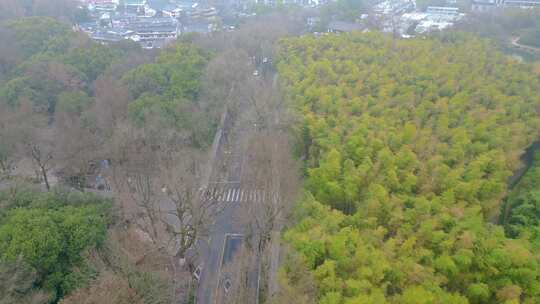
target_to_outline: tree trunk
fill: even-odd
[[[47,191],[50,191],[50,185],[48,179],[47,171],[45,167],[45,166],[40,166],[40,168],[43,180],[44,180]]]
[[[0,160],[0,172],[2,175],[5,174],[5,177],[9,177],[10,173],[10,169],[7,161],[3,160]],[[0,179],[4,177],[2,176],[0,176]]]

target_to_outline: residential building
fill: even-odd
[[[472,3],[472,11],[477,12],[484,12],[491,11],[502,5],[502,0],[473,0]]]
[[[167,40],[176,39],[180,33],[181,28],[177,19],[164,17],[165,18],[139,18],[124,28],[131,32],[128,38],[139,42],[161,40]]]
[[[526,8],[524,9],[531,8],[540,7],[540,0],[502,0],[502,3],[504,7],[508,7],[509,8],[513,7],[518,8]]]
[[[143,13],[146,5],[147,5],[147,0],[123,0],[123,3],[124,11],[130,13]]]
[[[374,10],[375,14],[382,15],[401,15],[401,14],[413,11],[416,7],[416,2],[413,0],[390,0],[379,3],[375,6],[373,10]]]
[[[476,12],[482,12],[491,11],[497,8],[517,8],[528,9],[540,7],[540,0],[473,0],[472,5],[472,10]]]
[[[459,8],[455,7],[450,7],[434,6],[431,6],[427,7],[426,12],[429,15],[435,15],[442,16],[455,17],[459,16]]]
[[[335,2],[332,0],[255,0],[256,3],[262,4],[270,6],[274,6],[278,4],[278,3],[287,4],[291,4],[305,6],[309,6],[314,7],[326,4],[331,2]]]

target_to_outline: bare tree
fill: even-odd
[[[36,168],[39,179],[43,181],[47,190],[51,188],[49,180],[49,172],[52,167],[53,161],[53,150],[50,145],[45,141],[35,139],[27,144],[27,148],[28,154],[31,158]]]
[[[16,148],[17,144],[17,129],[18,125],[15,119],[15,113],[6,105],[0,102],[0,179],[5,177],[9,177],[13,164],[16,160],[17,150]]]
[[[162,245],[163,235],[160,217],[159,192],[159,181],[158,176],[159,168],[155,151],[152,150],[152,146],[147,142],[144,130],[139,130],[127,123],[118,126],[110,140],[105,156],[112,162],[109,174],[113,182],[115,194],[122,205],[122,216],[126,222],[137,225],[139,229],[147,234],[153,244],[160,250],[166,247]]]
[[[101,140],[98,136],[93,118],[85,111],[80,112],[57,108],[55,113],[54,130],[55,164],[61,174],[71,185],[83,190],[87,184],[85,179],[92,173],[92,163],[96,163],[99,161],[101,152],[100,147]],[[89,103],[94,101],[88,97],[85,97]]]
[[[207,236],[210,226],[219,212],[220,208],[213,194],[201,188],[201,170],[203,166],[203,159],[200,151],[188,148],[170,150],[164,153],[161,159],[162,171],[163,190],[171,204],[168,209],[164,211],[166,216],[163,219],[174,242],[175,246],[173,251],[175,257],[179,260],[184,261],[187,257],[188,250],[194,248],[196,241]]]
[[[246,99],[250,102],[249,111],[245,111],[244,119],[253,123],[253,127],[249,133],[249,140],[248,151],[242,179],[242,184],[252,189],[262,191],[263,195],[246,205],[242,210],[242,216],[248,228],[248,239],[252,244],[257,264],[266,275],[262,278],[262,284],[268,284],[268,295],[271,296],[277,292],[277,271],[279,264],[279,234],[287,219],[300,189],[299,164],[293,157],[290,134],[288,127],[293,124],[294,117],[286,111],[286,106],[278,94],[277,80],[271,80],[259,80]]]
[[[270,15],[264,16],[250,21],[232,33],[224,34],[229,39],[229,45],[231,44],[246,51],[250,57],[261,58],[265,56],[269,57],[273,55],[274,48],[278,40],[286,36],[300,33],[303,26],[303,21],[294,14],[275,13]]]
[[[143,304],[144,300],[143,295],[137,294],[137,291],[131,286],[126,278],[110,272],[104,272],[87,287],[78,289],[61,300],[60,304],[84,304],[103,303],[126,304]]]
[[[291,150],[287,134],[278,132],[258,132],[251,137],[248,158],[243,183],[250,188],[264,191],[263,199],[258,199],[245,205],[244,211],[251,233],[256,241],[256,253],[262,254],[266,248],[274,231],[279,231],[295,200],[299,186],[299,165],[291,156]]]
[[[47,303],[51,300],[52,296],[44,291],[37,288],[35,288],[39,278],[37,272],[30,266],[25,263],[22,257],[17,258],[14,262],[0,261],[0,279],[2,283],[0,286],[0,304],[43,304]]]
[[[177,261],[188,258],[188,250],[193,248],[197,240],[204,237],[219,210],[212,195],[200,190],[201,169],[205,152],[184,145],[183,135],[167,129],[136,129],[129,125],[120,124],[113,135],[109,153],[112,164],[111,176],[115,186],[115,192],[123,202],[124,216],[128,222],[132,222],[148,235],[157,250],[167,251]],[[126,212],[131,207],[135,212]]]
[[[210,117],[218,118],[223,111],[225,105],[227,105],[238,100],[237,96],[244,86],[253,72],[254,68],[247,53],[242,49],[231,47],[218,55],[211,60],[206,68],[202,85],[200,97],[200,104],[208,113]]]
[[[161,219],[161,210],[159,202],[159,198],[156,191],[157,185],[154,178],[152,176],[153,172],[145,171],[141,171],[137,172],[132,172],[128,173],[127,183],[130,188],[131,197],[135,204],[139,207],[140,211],[137,217],[134,221],[141,230],[147,233],[147,234],[158,250],[162,250],[166,247],[163,243]]]
[[[47,118],[46,116],[35,113],[29,101],[21,101],[19,110],[20,116],[18,116],[21,120],[16,123],[23,127],[21,127],[23,131],[18,139],[19,140],[19,144],[24,155],[32,160],[36,173],[36,178],[44,183],[47,190],[50,190],[49,172],[53,166],[53,156],[54,150],[52,129],[47,128]]]
[[[90,110],[95,118],[96,120],[96,125],[102,137],[110,137],[114,131],[117,125],[123,122],[127,119],[128,105],[130,98],[127,87],[120,82],[110,77],[105,76],[97,79],[94,84],[95,88],[95,102]]]

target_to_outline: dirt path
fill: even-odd
[[[540,53],[540,48],[535,47],[521,44],[520,45],[519,41],[521,37],[517,36],[519,37],[512,37],[511,39],[511,43],[514,47],[522,49],[527,51]]]

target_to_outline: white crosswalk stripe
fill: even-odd
[[[258,203],[262,202],[266,199],[272,198],[273,196],[263,190],[257,189],[246,189],[235,187],[214,187],[207,189],[200,189],[199,194],[202,199],[210,200],[214,200],[220,203]]]
[[[240,190],[239,193],[240,191],[240,195],[239,202],[243,202],[244,196],[244,192],[245,194],[244,190]]]
[[[236,202],[236,193],[237,189],[232,189],[231,199],[230,202]]]
[[[223,190],[218,190],[219,192],[218,199],[216,200],[221,201],[224,199],[225,195],[225,191]]]

